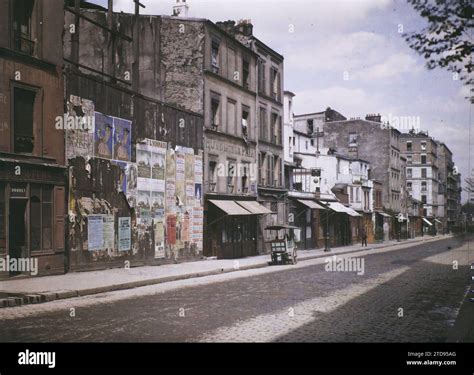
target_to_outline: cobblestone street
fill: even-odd
[[[446,341],[454,328],[461,303],[465,300],[470,283],[470,270],[468,266],[474,258],[468,244],[456,238],[400,249],[370,250],[350,255],[365,260],[364,275],[359,275],[355,272],[326,272],[324,258],[301,262],[295,266],[276,266],[190,280],[184,280],[145,287],[28,306],[0,309],[0,338],[2,342],[113,342],[176,342],[187,341],[222,342],[284,341],[297,342],[425,342]],[[459,263],[459,269],[453,269],[453,260]]]

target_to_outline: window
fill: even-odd
[[[279,101],[280,99],[280,75],[277,69],[272,67],[271,72],[272,92],[272,98],[275,100]]]
[[[236,170],[236,161],[234,160],[228,160],[227,165],[227,185],[228,189],[227,192],[230,193],[234,193],[235,182]]]
[[[422,168],[421,171],[421,177],[423,178],[427,178],[427,172],[426,168]]]
[[[349,146],[357,146],[357,143],[358,137],[357,133],[353,132],[349,133]]]
[[[426,151],[426,141],[421,141],[420,146],[422,151]]]
[[[293,146],[295,146],[295,143],[296,137],[293,137]]]
[[[271,142],[273,142],[275,144],[279,144],[279,132],[278,115],[274,113],[272,113],[271,116],[271,120],[272,132],[271,130],[272,137]]]
[[[228,71],[228,75],[230,80],[236,83],[239,81],[235,79],[239,77],[237,76],[236,75],[236,53],[234,49],[230,48],[228,48],[227,53],[227,61],[228,67],[227,65]]]
[[[423,204],[426,204],[427,202],[427,196],[425,195],[421,195],[421,200]]]
[[[411,155],[407,155],[406,160],[407,160],[407,164],[412,164],[412,156]]]
[[[308,141],[305,141],[305,147],[307,151],[308,149]]]
[[[307,130],[308,134],[313,134],[314,130],[314,120],[312,119],[308,119],[307,122]]]
[[[241,177],[242,185],[242,192],[244,193],[248,193],[248,182],[249,164],[247,163],[243,163],[243,168]]]
[[[246,140],[249,136],[249,122],[248,124],[249,118],[249,111],[250,111],[248,107],[242,106],[242,135]]]
[[[33,123],[34,106],[36,94],[36,91],[15,87],[14,90],[14,151],[20,153],[32,153],[34,148]]]
[[[211,192],[215,192],[216,190],[216,171],[217,163],[215,160],[211,160],[210,162],[209,160],[209,176],[208,174],[209,187]]]
[[[265,96],[266,92],[266,84],[265,65],[265,61],[259,58],[258,63],[258,92],[264,94]]]
[[[214,73],[218,74],[219,72],[219,66],[220,68],[219,59],[220,56],[219,51],[220,41],[217,39],[213,38],[212,40],[211,53],[211,68]]]
[[[422,181],[421,184],[421,190],[422,192],[426,192],[427,190],[427,183],[426,181]]]
[[[33,56],[35,45],[33,34],[32,21],[33,10],[35,2],[34,0],[19,0],[12,2],[13,6],[13,48],[18,51],[25,53]]]
[[[274,156],[272,155],[267,155],[267,186],[273,186],[275,181],[274,180],[275,173],[274,172]]]
[[[234,100],[228,99],[227,104],[227,109],[226,114],[227,118],[226,131],[227,133],[232,135],[236,135],[236,118],[237,114],[236,109],[236,103]]]
[[[425,155],[421,155],[421,164],[426,164],[427,162],[427,156]]]
[[[211,128],[215,130],[218,128],[219,124],[219,116],[220,100],[220,96],[217,94],[211,94]]]
[[[267,139],[267,112],[265,108],[261,107],[260,108],[259,115],[260,135],[260,139],[266,141]]]
[[[266,173],[265,166],[265,153],[259,153],[258,163],[259,175],[259,181],[260,185],[265,185],[265,177]]]
[[[406,173],[408,178],[411,178],[412,176],[412,170],[411,168],[407,168]]]
[[[243,87],[248,89],[249,87],[250,68],[250,64],[248,60],[244,59],[243,62]]]
[[[314,139],[311,139],[310,142],[311,146],[314,146]]]
[[[406,144],[406,150],[408,151],[412,151],[412,143],[411,141],[407,141]]]
[[[53,209],[52,205],[53,191],[53,187],[32,185],[30,193],[30,242],[32,251],[44,250],[48,250],[52,249],[52,241],[53,237],[52,224]]]
[[[407,190],[410,191],[412,190],[412,182],[407,182]]]

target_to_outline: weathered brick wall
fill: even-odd
[[[203,74],[204,62],[205,39],[204,24],[202,21],[196,21],[173,19],[163,17],[161,28],[161,61],[163,72],[163,86],[164,96],[167,102],[191,111],[202,114],[204,107],[203,99],[204,87],[204,78]]]

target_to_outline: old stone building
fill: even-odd
[[[65,237],[65,191],[66,173],[64,155],[64,131],[57,125],[57,116],[61,118],[63,111],[62,40],[63,21],[62,16],[63,2],[59,0],[37,0],[23,1],[1,0],[0,7],[0,258],[8,257],[12,260],[31,259],[38,261],[38,275],[60,273],[64,271]],[[0,272],[0,278],[19,274],[22,270],[11,268],[5,272]]]
[[[371,164],[371,178],[382,183],[382,202],[385,212],[379,215],[390,215],[390,236],[394,239],[397,235],[397,215],[403,211],[402,190],[406,187],[403,179],[400,143],[400,132],[386,124],[382,123],[380,115],[369,115],[364,119],[352,119],[341,121],[333,121],[325,123],[324,130],[324,138],[325,146],[333,149],[342,154],[366,160]]]
[[[421,201],[423,205],[423,215],[425,219],[425,232],[442,231],[442,222],[437,218],[438,208],[438,185],[439,181],[438,160],[438,145],[434,139],[424,132],[410,132],[401,135],[401,150],[406,159],[406,182],[407,190],[413,198]]]

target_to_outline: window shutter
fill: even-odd
[[[63,252],[65,248],[64,244],[65,242],[65,219],[64,215],[65,193],[65,188],[56,186],[54,192],[54,247],[56,252]]]

